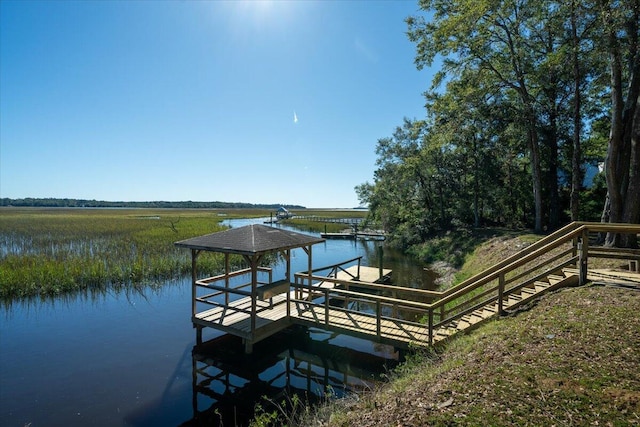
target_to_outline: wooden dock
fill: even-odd
[[[304,305],[309,302],[324,296],[323,290],[332,290],[344,283],[351,281],[355,283],[382,283],[389,280],[392,273],[391,269],[382,269],[382,279],[378,268],[355,265],[339,271],[333,280],[320,280],[312,286],[312,290],[294,290],[294,284],[290,284],[288,291],[256,300],[255,321],[252,330],[252,297],[248,296],[236,300],[227,305],[210,309],[195,314],[192,319],[192,323],[206,327],[210,327],[246,339],[250,339],[254,342],[260,341],[294,324],[307,324]],[[359,275],[360,280],[353,281]]]
[[[289,292],[276,295],[264,301],[256,300],[255,323],[252,330],[251,317],[252,297],[245,297],[231,303],[226,307],[219,307],[197,313],[192,320],[196,324],[217,329],[236,336],[258,342],[292,325],[312,326],[373,340],[398,347],[407,348],[413,344],[424,345],[428,344],[429,335],[427,327],[420,323],[401,319],[385,318],[381,316],[379,303],[377,313],[358,312],[352,308],[331,307],[331,302],[337,299],[348,302],[361,301],[363,296],[359,293],[362,289],[377,290],[402,289],[388,284],[392,273],[391,269],[382,269],[382,278],[380,268],[354,265],[343,269],[338,269],[334,277],[315,276],[313,285],[292,284]],[[369,298],[377,298],[381,301],[391,298],[369,294]],[[400,305],[411,304],[402,301]],[[358,291],[350,290],[357,287]]]
[[[356,240],[354,239],[373,240],[385,240],[386,237],[385,234],[376,232],[342,232],[330,233],[324,232],[326,233],[319,233],[322,238],[333,239]]]
[[[360,257],[327,267],[312,269],[311,264],[311,245],[323,240],[306,236],[278,236],[278,230],[262,226],[257,236],[244,237],[238,246],[232,247],[227,238],[214,239],[206,236],[179,243],[192,250],[193,268],[193,300],[192,321],[197,330],[197,340],[201,342],[201,328],[209,327],[241,337],[245,343],[245,352],[251,352],[252,345],[292,325],[310,326],[360,337],[398,347],[429,346],[476,327],[485,321],[517,309],[544,294],[566,286],[582,285],[589,282],[636,288],[640,287],[640,274],[634,270],[640,261],[640,251],[636,249],[598,247],[590,244],[590,235],[605,232],[640,234],[640,225],[587,223],[572,223],[532,244],[488,269],[444,291],[431,291],[404,287],[391,283],[391,270],[360,265]],[[196,258],[199,250],[215,250],[225,252],[228,267],[228,253],[239,253],[245,255],[250,268],[200,280],[196,279]],[[273,281],[271,269],[258,266],[261,256],[275,248],[281,250],[287,265],[285,280]],[[309,256],[309,270],[290,275],[290,249],[294,247],[302,247]],[[596,270],[588,268],[589,257],[606,258],[629,263],[629,271]],[[249,275],[250,282],[231,285],[234,280]],[[195,304],[213,306],[205,311],[197,311]],[[260,251],[247,248],[247,242],[259,245]],[[274,238],[281,240],[276,244],[272,243]]]

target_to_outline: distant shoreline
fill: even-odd
[[[276,209],[283,207],[290,209],[307,209],[300,205],[278,204],[256,204],[241,202],[226,202],[214,201],[210,202],[194,201],[148,201],[144,202],[134,201],[105,201],[81,199],[55,198],[24,198],[20,199],[2,198],[0,201],[0,206],[5,207],[40,207],[53,208],[57,207],[64,208],[152,208],[209,209]]]

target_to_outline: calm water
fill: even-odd
[[[0,426],[96,425],[101,426],[219,425],[222,418],[224,426],[243,425],[251,417],[254,404],[264,395],[280,401],[286,395],[297,394],[313,398],[328,392],[337,396],[368,386],[396,362],[397,355],[392,348],[349,337],[316,330],[293,329],[256,345],[252,356],[244,356],[240,341],[205,328],[203,338],[209,342],[194,351],[195,333],[190,322],[190,280],[186,279],[139,292],[112,291],[98,295],[79,295],[43,302],[20,303],[4,308],[0,314]],[[313,246],[314,268],[363,255],[365,265],[377,266],[377,242],[335,240]],[[398,257],[385,250],[384,268],[394,268],[394,281],[405,286],[429,287],[429,277],[420,266],[398,262],[398,269],[390,261]],[[306,254],[299,249],[292,252],[292,271],[306,270]],[[232,226],[241,226],[256,220],[232,221]],[[284,266],[275,266],[276,275]]]

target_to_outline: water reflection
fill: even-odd
[[[296,396],[303,402],[313,404],[327,397],[340,397],[372,387],[386,370],[397,364],[398,354],[391,348],[380,345],[378,355],[339,346],[331,343],[332,334],[297,327],[256,345],[252,355],[244,354],[241,340],[227,334],[194,347],[192,354],[193,380],[193,418],[181,425],[190,426],[247,425],[254,415],[254,405],[259,402],[266,412],[276,411],[275,404],[287,406]],[[325,335],[325,339],[321,339],[320,335]]]
[[[291,330],[256,345],[253,356],[245,356],[240,341],[211,332],[205,339],[211,339],[198,349],[193,347],[195,335],[190,321],[191,291],[190,277],[153,287],[135,288],[111,286],[45,299],[39,297],[1,305],[0,314],[0,420],[2,425],[75,425],[88,424],[96,426],[217,425],[240,425],[252,414],[254,406],[265,394],[275,401],[297,394],[312,402],[321,399],[327,391],[336,396],[369,387],[389,368],[395,365],[398,356],[392,349],[364,340],[317,330]],[[377,266],[377,242],[336,240],[313,246],[314,267],[324,266],[361,256],[365,265]],[[403,286],[429,286],[425,283],[417,284],[424,272],[422,266],[407,262],[405,270],[389,249],[384,252],[384,267],[394,269],[394,283]],[[293,272],[307,269],[307,254],[292,251]],[[273,269],[283,268],[280,262]]]

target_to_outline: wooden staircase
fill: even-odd
[[[538,299],[544,294],[563,287],[578,285],[578,275],[576,269],[565,268],[553,274],[550,274],[525,286],[503,298],[503,314],[507,314],[515,311],[520,307],[530,303]],[[497,301],[485,305],[459,317],[459,318],[437,328],[434,332],[434,342],[441,342],[459,333],[469,332],[488,320],[499,317],[499,305]]]
[[[584,284],[595,278],[589,269],[589,258],[609,258],[623,261],[628,260],[630,266],[640,264],[640,250],[602,247],[595,244],[600,234],[610,232],[624,234],[640,235],[640,225],[588,223],[574,222],[530,245],[499,263],[445,291],[432,291],[412,289],[377,283],[370,283],[298,273],[294,287],[301,292],[321,296],[314,300],[293,298],[287,301],[304,308],[296,319],[306,325],[359,336],[400,347],[425,347],[445,341],[456,334],[470,331],[490,319],[516,311],[547,293],[564,287]],[[351,308],[349,302],[358,301],[358,306],[369,307],[364,310]],[[640,285],[633,277],[625,279],[634,286]],[[330,305],[330,301],[344,301],[341,306]],[[333,286],[315,286],[331,282]],[[605,280],[606,275],[599,274],[600,280]]]

